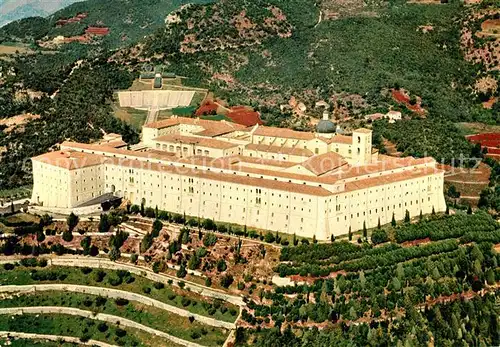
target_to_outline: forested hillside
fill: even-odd
[[[58,11],[46,18],[29,18],[7,25],[0,29],[0,41],[20,40],[29,42],[47,36],[51,38],[61,35],[68,36],[81,35],[89,25],[105,26],[111,29],[110,35],[105,38],[105,43],[112,47],[122,46],[134,43],[163,25],[168,13],[187,3],[205,3],[211,0],[197,0],[193,1],[181,0],[109,0],[105,1],[97,0],[90,0],[75,3]],[[62,26],[57,26],[56,22],[60,19],[68,19],[79,13],[87,13],[87,17],[79,22],[72,23]]]
[[[419,155],[428,154],[449,158],[448,153],[469,155],[470,148],[462,136],[443,138],[442,127],[456,131],[452,122],[465,121],[496,122],[496,110],[485,110],[480,105],[480,96],[472,90],[484,66],[465,59],[461,39],[461,31],[467,17],[473,9],[456,0],[442,5],[409,3],[403,1],[375,2],[361,8],[336,6],[336,2],[320,0],[314,2],[302,0],[287,1],[273,0],[246,1],[242,0],[225,0],[220,3],[189,7],[178,12],[178,20],[169,24],[145,41],[142,57],[169,63],[173,71],[189,77],[191,83],[210,87],[235,104],[251,104],[263,111],[265,119],[273,124],[294,127],[297,120],[279,112],[279,105],[287,105],[292,96],[306,105],[310,114],[315,114],[314,105],[318,100],[326,100],[340,113],[356,116],[396,108],[417,120],[404,124],[404,134],[408,133],[417,138],[425,136],[430,140],[410,145],[397,138],[402,131],[393,125],[378,127],[379,134],[392,139],[405,154]],[[291,25],[290,34],[284,34],[278,30],[267,29],[257,42],[248,42],[248,31],[256,35],[275,17],[269,9],[279,12],[284,27]],[[391,93],[392,89],[401,90],[420,101],[424,115],[415,114],[396,101]],[[240,32],[242,14],[246,21],[245,35]],[[224,5],[224,17],[218,10]]]
[[[41,0],[26,0],[22,1],[14,0],[2,0],[0,3],[0,26],[2,26],[9,22],[29,17],[40,16],[46,16],[79,0],[53,0],[49,1]]]

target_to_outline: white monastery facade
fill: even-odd
[[[283,232],[323,240],[352,231],[373,227],[390,222],[393,216],[401,221],[408,209],[411,216],[443,211],[446,207],[443,192],[443,171],[438,169],[434,158],[396,158],[380,155],[372,147],[372,131],[367,129],[356,129],[350,136],[335,134],[335,125],[325,118],[319,123],[316,132],[303,132],[257,125],[249,128],[234,123],[189,118],[173,117],[143,126],[141,151],[124,149],[124,143],[118,139],[108,139],[96,144],[62,143],[59,150],[32,158],[34,181],[32,202],[46,209],[71,211],[107,193],[129,200],[133,204],[141,204],[180,214],[242,225],[252,228]]]

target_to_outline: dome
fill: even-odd
[[[316,132],[319,133],[335,133],[336,131],[336,125],[332,121],[323,119],[323,120],[320,121],[316,127]]]

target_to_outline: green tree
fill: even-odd
[[[121,253],[119,249],[115,247],[114,247],[110,250],[109,254],[109,258],[111,261],[115,261],[119,259],[121,257]]]
[[[407,209],[405,212],[405,216],[404,221],[405,223],[409,223],[411,219],[410,218],[410,213]]]
[[[63,240],[67,242],[71,242],[73,239],[72,231],[71,233],[68,229],[67,231],[64,231],[62,235]]]
[[[396,225],[395,213],[393,211],[391,223],[392,227],[395,227]]]
[[[71,213],[67,218],[67,224],[70,232],[72,232],[77,225],[79,221],[79,217],[77,215],[72,212]]]
[[[110,228],[110,224],[108,220],[108,215],[106,214],[102,214],[100,215],[99,228],[99,232],[102,233],[106,233],[108,232]]]
[[[90,251],[91,243],[91,237],[87,236],[85,238],[84,237],[80,243],[80,244],[83,249],[84,253],[84,255],[89,255]]]
[[[349,226],[348,235],[348,240],[351,241],[352,241],[352,233],[351,226]]]
[[[367,232],[366,223],[364,220],[363,225],[363,236],[366,240],[367,236]]]

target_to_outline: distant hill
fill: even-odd
[[[47,36],[51,38],[57,36],[74,36],[83,34],[86,28],[90,25],[104,26],[110,28],[110,35],[104,39],[112,48],[136,42],[145,36],[150,34],[160,27],[164,25],[166,16],[172,11],[188,3],[209,3],[209,0],[88,0],[83,2],[77,2],[60,10],[45,18],[29,18],[11,23],[0,29],[0,41],[32,41]],[[65,19],[73,17],[79,13],[88,13],[87,17],[79,22],[57,27],[56,22],[60,19]]]
[[[81,0],[53,0],[49,1],[45,0],[0,0],[0,27],[10,22],[29,17],[45,17],[58,10],[78,1],[83,1]]]

